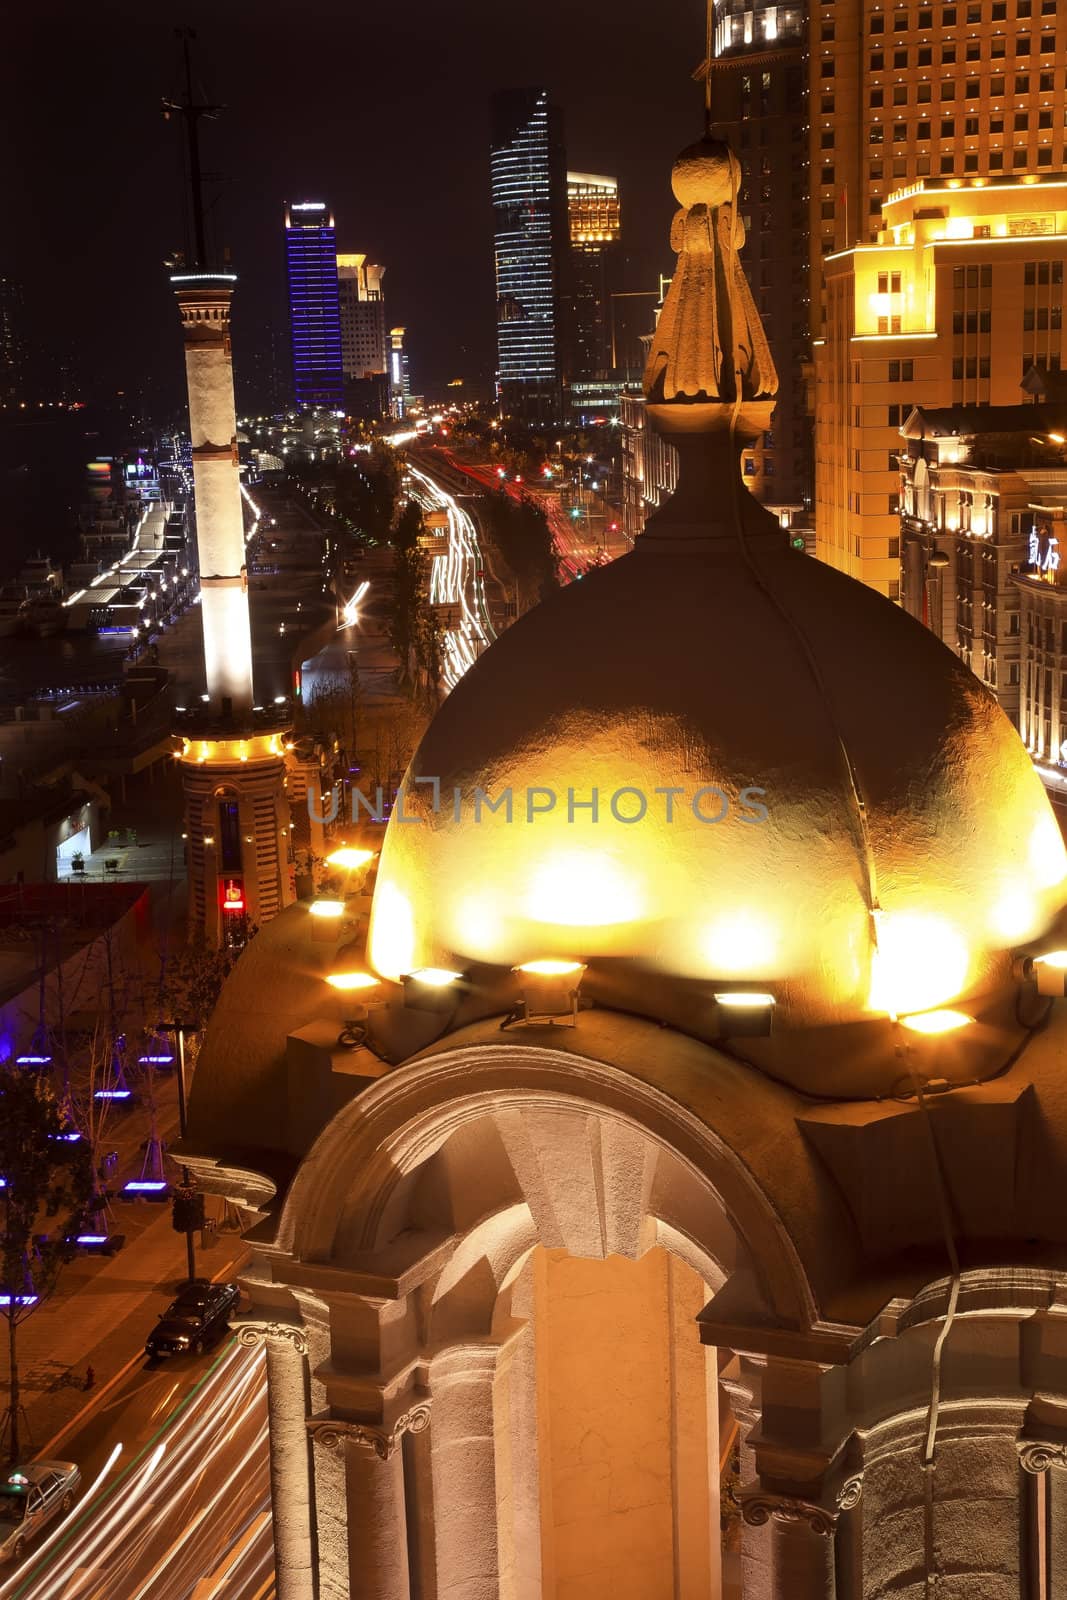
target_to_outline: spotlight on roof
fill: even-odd
[[[519,965],[512,969],[518,980],[524,1023],[552,1022],[554,1018],[569,1015],[573,1026],[577,1023],[578,996],[587,967],[585,963],[558,959],[538,959]]]
[[[973,1018],[962,1012],[950,1009],[939,1009],[900,1017],[900,1024],[910,1031],[929,1036],[935,1036],[953,1032],[973,1022]]]
[[[427,967],[415,970],[402,976],[404,1006],[407,1008],[437,1013],[452,1012],[458,1003],[466,974],[442,968]]]
[[[771,1034],[776,997],[768,993],[752,991],[727,991],[714,993],[717,1010],[718,1034],[719,1038],[750,1037],[765,1037]]]
[[[343,901],[323,899],[312,902],[309,908],[310,914],[316,918],[327,919],[337,919],[343,917],[345,909]]]
[[[378,986],[380,980],[373,975],[363,971],[350,971],[333,973],[327,976],[326,981],[330,986],[340,991],[348,991],[369,990]]]
[[[1067,994],[1067,950],[1056,950],[1034,957],[1032,967],[1033,976],[1036,982],[1038,993],[1049,997],[1060,998]]]

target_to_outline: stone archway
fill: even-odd
[[[744,1167],[710,1129],[657,1089],[610,1066],[539,1047],[459,1050],[392,1073],[339,1113],[301,1166],[281,1219],[271,1279],[257,1294],[258,1312],[300,1320],[309,1348],[313,1487],[319,1594],[393,1600],[568,1600],[573,1595],[716,1596],[717,1584],[718,1387],[714,1353],[701,1346],[695,1313],[734,1271],[756,1280],[778,1316],[799,1324],[809,1298],[787,1240]],[[614,1361],[627,1417],[599,1443],[600,1478],[558,1432],[570,1392],[576,1428],[603,1423],[611,1408],[584,1389],[589,1364],[551,1357],[575,1323],[575,1297],[598,1292],[619,1326],[601,1330],[606,1383]],[[597,1528],[597,1494],[647,1524],[628,1554],[633,1580],[643,1562],[645,1588],[625,1588],[626,1562],[614,1563],[615,1581],[595,1584],[595,1561],[561,1559],[560,1487],[569,1479],[587,1537]],[[651,1394],[634,1362],[620,1375],[627,1328],[649,1342],[646,1377],[666,1363]],[[279,1549],[279,1596],[308,1594],[294,1538],[292,1586]],[[656,1471],[641,1473],[635,1436],[643,1426]]]

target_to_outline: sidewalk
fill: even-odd
[[[22,1422],[23,1455],[33,1455],[50,1442],[132,1357],[142,1353],[144,1339],[186,1275],[185,1238],[172,1230],[170,1203],[117,1202],[113,1208],[113,1230],[126,1235],[126,1246],[113,1257],[81,1255],[63,1270],[55,1294],[18,1327],[18,1348],[21,1397],[26,1415]],[[197,1235],[197,1276],[212,1277],[245,1250],[239,1234],[208,1235],[208,1248],[202,1249]],[[8,1375],[4,1359],[0,1379],[0,1402],[7,1403]],[[92,1391],[84,1390],[86,1367],[94,1368],[95,1380]]]

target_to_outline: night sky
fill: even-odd
[[[285,341],[282,206],[286,198],[325,198],[335,210],[340,249],[364,250],[387,265],[388,318],[408,325],[414,387],[432,393],[454,376],[490,379],[494,321],[488,164],[488,97],[495,88],[544,83],[565,110],[569,165],[620,177],[628,288],[652,288],[671,263],[669,170],[676,151],[701,133],[700,92],[689,78],[703,51],[702,0],[563,0],[356,5],[333,0],[194,5],[167,17],[157,1],[110,0],[106,7],[54,6],[43,0],[7,17],[4,103],[11,140],[1,266],[23,280],[29,330],[38,343],[68,358],[87,393],[148,385],[149,402],[173,402],[181,393],[180,341],[162,260],[182,239],[178,126],[161,116],[160,99],[181,93],[182,70],[176,23],[195,27],[200,92],[227,109],[205,132],[205,169],[224,174],[212,212],[219,240],[229,244],[240,279],[234,335],[238,366],[264,347],[270,322]]]

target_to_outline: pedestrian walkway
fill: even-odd
[[[116,836],[107,838],[93,851],[83,853],[83,871],[74,871],[69,859],[59,860],[57,870],[60,881],[96,881],[153,882],[183,879],[185,875],[184,849],[179,829],[176,833],[169,823],[157,823],[148,818],[135,828],[115,830]]]

